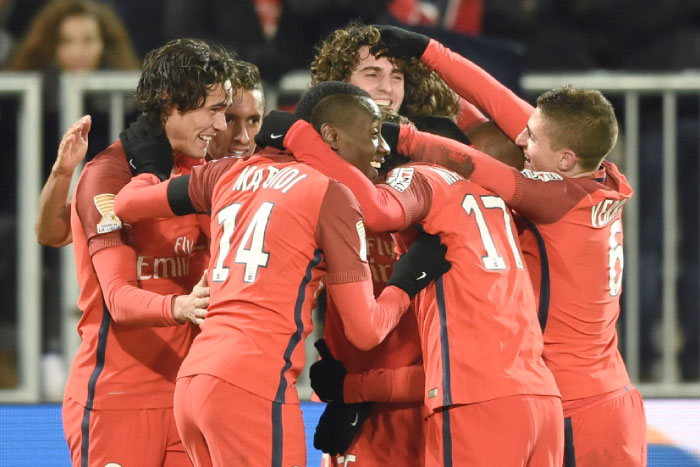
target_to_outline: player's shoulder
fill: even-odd
[[[114,196],[125,185],[130,181],[132,175],[120,141],[117,141],[96,155],[91,161],[87,162],[82,172],[76,188],[75,197],[78,202],[83,198],[90,199],[107,196]]]
[[[400,192],[404,192],[412,185],[417,184],[426,183],[432,186],[439,185],[450,186],[459,181],[466,180],[461,175],[453,171],[438,165],[427,163],[412,163],[400,166],[387,173],[384,183]]]
[[[85,164],[83,172],[95,172],[108,169],[111,170],[124,171],[130,173],[130,171],[126,156],[120,140],[119,139],[100,152],[93,158]]]

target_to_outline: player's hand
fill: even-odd
[[[170,177],[174,163],[173,150],[163,128],[155,128],[145,115],[140,115],[136,121],[131,123],[128,128],[120,133],[120,137],[130,167],[133,175],[137,175],[141,173],[153,173],[162,181]]]
[[[412,298],[432,281],[446,272],[451,268],[451,264],[446,258],[447,247],[441,243],[439,235],[431,235],[421,232],[408,250],[399,259],[394,266],[393,272],[387,284],[395,286],[403,290]]]
[[[310,366],[309,373],[312,388],[323,402],[343,401],[343,386],[345,377],[347,372],[342,363],[333,357],[324,339],[319,339],[314,344],[322,358]]]
[[[271,146],[283,150],[285,149],[283,142],[290,127],[297,121],[302,118],[292,113],[282,111],[272,110],[269,114],[264,117],[259,131],[256,135],[254,139],[256,143],[259,147]]]
[[[314,447],[323,452],[334,456],[344,454],[347,450],[369,414],[374,403],[368,402],[353,404],[346,404],[338,402],[334,402],[327,405],[319,420],[314,437]]]
[[[200,326],[204,321],[209,303],[209,288],[207,280],[207,270],[205,270],[199,282],[194,287],[192,291],[189,295],[185,295],[177,296],[173,302],[172,313],[174,318],[178,323],[183,324],[188,321]]]
[[[375,55],[386,50],[390,56],[398,58],[407,58],[411,57],[420,59],[429,44],[430,38],[427,36],[400,28],[395,26],[385,25],[373,25],[380,30],[381,35],[380,42],[371,48],[371,52]]]
[[[57,157],[51,172],[62,176],[71,177],[75,169],[86,156],[88,145],[88,134],[91,127],[91,115],[85,115],[75,122],[70,127],[63,136],[58,148]]]

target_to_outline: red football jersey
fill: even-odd
[[[155,219],[131,224],[123,223],[113,211],[114,196],[132,178],[121,143],[117,141],[86,165],[77,184],[73,200],[71,224],[80,295],[78,305],[83,314],[77,327],[82,341],[72,365],[65,392],[66,396],[89,408],[110,409],[172,407],[175,376],[195,334],[195,328],[188,324],[177,326],[170,313],[173,294],[188,294],[201,277],[208,253],[204,236],[200,235],[199,217],[193,215],[175,219]],[[92,258],[104,250],[123,245],[131,247],[136,255],[114,260],[127,262],[127,269],[133,273],[133,282],[126,285],[141,288],[143,301],[116,300],[102,295],[109,285],[100,283]],[[191,160],[180,157],[176,163],[176,173],[188,173]],[[100,277],[108,277],[111,271],[99,271]],[[106,305],[115,300],[113,310]]]
[[[178,375],[184,376],[202,373],[213,375],[263,397],[283,403],[298,403],[298,396],[294,384],[305,363],[303,340],[312,329],[311,312],[324,274],[329,285],[368,281],[369,277],[362,219],[357,203],[347,188],[286,156],[269,155],[236,162],[222,160],[194,170],[190,179],[189,194],[193,207],[200,212],[211,210],[212,255],[209,268],[210,302],[208,315]]]
[[[421,337],[426,378],[425,402],[432,410],[445,405],[474,403],[519,394],[559,396],[551,373],[542,360],[542,336],[537,319],[535,298],[519,245],[516,229],[509,210],[501,198],[449,170],[432,165],[413,164],[395,169],[388,175],[387,184],[380,187],[391,191],[404,206],[422,204],[429,209],[419,223],[427,233],[440,235],[441,241],[447,245],[447,257],[453,268],[418,295],[414,301]],[[404,231],[397,234],[400,247],[410,244],[414,232]]]

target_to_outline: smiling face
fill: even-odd
[[[547,123],[540,111],[536,109],[528,121],[527,126],[516,139],[516,144],[522,148],[525,156],[525,163],[524,168],[534,171],[543,172],[559,172],[559,168],[558,163],[562,155],[562,150],[556,151],[552,149],[552,142],[547,131]]]
[[[208,155],[213,159],[219,159],[223,157],[241,157],[252,154],[255,150],[254,138],[260,128],[264,111],[264,99],[262,90],[258,89],[249,90],[239,89],[233,97],[232,104],[225,110],[226,129],[217,133],[209,144]]]
[[[401,107],[404,97],[404,76],[397,66],[385,57],[378,58],[371,54],[368,46],[361,46],[358,52],[359,58],[359,62],[357,66],[351,74],[347,81],[359,87],[369,93],[377,104],[389,107],[396,111]]]
[[[176,107],[167,117],[165,123],[166,134],[175,152],[179,152],[194,158],[201,158],[205,157],[208,145],[212,138],[220,131],[224,131],[227,127],[225,113],[226,109],[231,103],[231,86],[227,81],[227,87],[217,83],[208,89],[205,101],[203,106],[191,111],[182,113]]]
[[[104,48],[104,43],[97,18],[83,14],[65,17],[59,26],[58,41],[56,52],[57,66],[63,71],[90,71],[99,68]]]
[[[357,110],[355,118],[350,119],[350,124],[334,126],[335,135],[331,135],[331,147],[344,159],[371,179],[375,179],[378,174],[377,170],[383,162],[385,156],[389,154],[389,147],[381,135],[381,115],[377,106],[374,102],[366,98],[361,98],[366,100],[366,105],[370,110],[365,109]]]

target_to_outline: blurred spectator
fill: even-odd
[[[388,7],[388,12],[401,23],[411,26],[432,26],[452,31],[457,33],[475,36],[481,34],[483,19],[483,0],[390,0]]]
[[[241,0],[234,2],[227,0],[201,0],[194,10],[189,0],[169,0],[164,7],[164,39],[187,36],[198,37],[217,42],[234,49],[242,59],[255,63],[259,68],[264,81],[275,82],[286,72],[295,69],[307,69],[314,52],[314,45],[333,30],[348,23],[352,19],[360,19],[367,23],[382,22],[391,19],[386,11],[389,0]]]
[[[53,0],[45,3],[32,20],[28,29],[18,44],[6,67],[10,71],[40,71],[43,77],[43,176],[47,177],[53,164],[60,135],[64,129],[59,127],[58,81],[61,72],[87,72],[99,70],[136,70],[141,66],[124,25],[111,8],[103,3],[91,0]],[[43,252],[44,330],[44,351],[58,351],[60,342],[61,316],[56,307],[59,296],[59,255],[57,250],[45,248]],[[105,147],[109,141],[108,109],[109,96],[94,96],[87,97],[85,104],[88,113],[92,114],[94,126],[90,136],[92,150],[87,157],[94,155],[97,148]],[[16,129],[16,101],[3,101],[0,116],[4,141],[15,141]],[[17,156],[12,154],[10,168],[6,170],[0,183],[8,187],[15,187],[14,162]],[[14,198],[8,197],[0,206],[0,213],[5,218],[14,219]],[[2,238],[2,257],[15,258],[15,251],[8,249],[11,238]],[[14,268],[3,268],[1,281],[15,284]],[[15,310],[16,298],[12,294],[1,307],[11,314]],[[9,236],[15,236],[13,228],[1,230]]]

